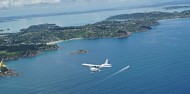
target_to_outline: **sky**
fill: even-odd
[[[33,5],[44,4],[48,4],[63,3],[63,2],[66,3],[73,3],[72,6],[75,7],[79,7],[91,5],[96,5],[94,4],[99,5],[97,4],[112,5],[110,4],[115,5],[123,4],[130,5],[138,5],[145,4],[158,3],[163,2],[176,1],[174,0],[164,0],[166,1],[160,0],[0,0],[0,9],[4,9],[16,7],[28,6]]]
[[[4,8],[17,7],[23,6],[30,5],[42,4],[43,2],[43,4],[47,3],[45,4],[58,3],[62,1],[60,0],[0,0],[0,8]]]
[[[5,0],[0,0],[0,17],[13,16],[27,15],[40,14],[60,13],[65,12],[82,11],[97,10],[105,9],[122,8],[130,8],[140,6],[145,6],[163,3],[178,1],[178,2],[182,2],[182,0]],[[190,1],[190,0],[183,0],[184,1]]]

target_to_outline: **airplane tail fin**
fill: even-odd
[[[108,60],[107,58],[104,64],[108,64]]]

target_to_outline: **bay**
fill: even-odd
[[[36,57],[27,58],[6,62],[7,66],[14,69],[22,74],[20,77],[8,77],[0,78],[1,83],[0,86],[2,94],[74,94],[90,94],[88,93],[97,94],[165,94],[189,94],[190,72],[190,57],[189,59],[190,53],[190,36],[190,26],[189,28],[190,18],[182,19],[164,20],[160,21],[160,25],[153,27],[153,29],[147,32],[143,32],[135,33],[131,36],[127,38],[119,39],[115,38],[105,39],[98,39],[69,41],[63,42],[58,44],[60,49],[53,51],[47,51],[40,55]],[[109,61],[113,66],[112,68],[102,69],[102,72],[92,74],[87,67],[82,66],[82,63],[87,63],[100,64],[104,62],[108,57]],[[71,55],[70,52],[80,49],[84,49],[90,52],[86,54]],[[109,76],[117,72],[130,64],[130,68],[113,76]]]

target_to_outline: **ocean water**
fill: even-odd
[[[189,25],[190,23],[190,19],[189,18],[185,19],[181,19],[165,20],[160,21],[161,25],[153,27],[153,29],[147,32],[143,32],[135,33],[131,36],[127,38],[120,38],[98,39],[86,39],[71,41],[67,41],[57,44],[61,47],[57,50],[53,51],[47,51],[39,55],[39,56],[6,62],[7,66],[21,73],[22,75],[18,77],[6,77],[0,78],[0,93],[3,94],[189,94],[190,82],[190,57],[189,59],[190,53],[190,36],[190,29]],[[111,68],[105,68],[100,72],[95,73],[91,73],[89,69],[81,64],[86,63],[99,64],[103,63],[108,58],[113,67]],[[75,51],[80,49],[84,49],[90,52],[86,54],[71,55],[70,52]],[[129,65],[131,66],[127,70],[121,71],[119,70]]]

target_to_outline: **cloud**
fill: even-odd
[[[106,8],[108,6],[116,7],[123,6],[130,6],[147,5],[154,4],[164,2],[175,1],[177,0],[167,0],[163,1],[157,0],[0,0],[0,9],[4,8],[8,8],[24,6],[30,5],[45,4],[60,3],[61,1],[62,6],[66,8],[77,8],[75,7],[79,8],[83,7],[85,8],[89,8],[89,9],[94,7],[101,8]]]
[[[61,2],[61,0],[32,0],[32,1],[29,1],[29,3],[28,4],[40,4],[40,3],[58,3],[58,2]],[[30,2],[31,2],[31,3]]]
[[[44,4],[58,3],[62,1],[60,0],[0,0],[0,7],[1,9],[4,8],[17,7],[29,5]]]

